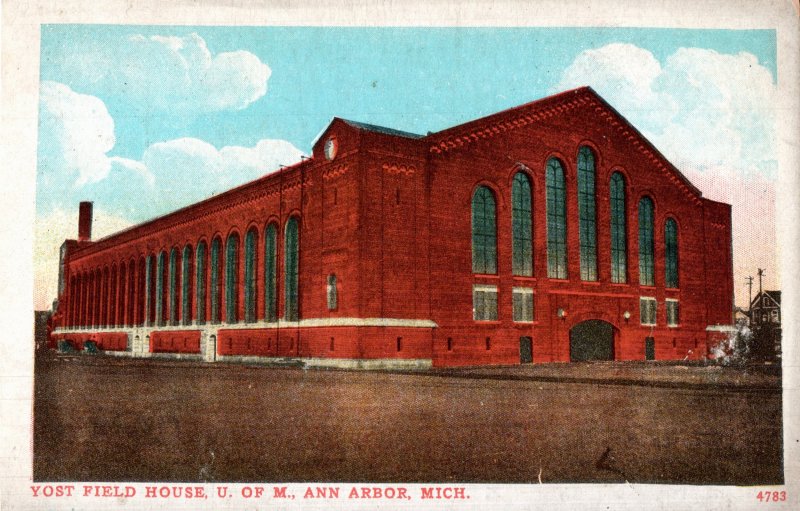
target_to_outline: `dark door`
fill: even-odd
[[[645,342],[645,352],[646,360],[655,360],[655,341],[653,337],[646,337]]]
[[[614,348],[613,329],[612,325],[604,321],[598,320],[588,320],[577,324],[570,330],[570,361],[604,360],[614,360]]]
[[[522,336],[524,337],[520,337],[520,363],[523,364],[528,363],[532,363],[533,359],[532,337]]]

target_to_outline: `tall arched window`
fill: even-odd
[[[193,266],[192,249],[190,245],[186,245],[183,250],[182,259],[182,302],[181,306],[182,318],[182,322],[185,326],[191,324],[193,307],[192,304],[194,294],[192,289],[193,277]]]
[[[578,198],[581,280],[596,281],[597,275],[596,215],[595,178],[595,157],[591,150],[584,146],[579,149],[578,156]]]
[[[179,280],[177,273],[178,273],[178,253],[177,248],[172,248],[170,252],[169,261],[169,271],[168,290],[169,296],[168,307],[168,320],[170,325],[176,325],[178,317],[178,312],[177,308],[179,301],[177,296],[178,286],[177,284]]]
[[[272,322],[276,321],[278,316],[277,301],[277,229],[275,224],[269,224],[265,231],[265,246],[264,263],[265,285],[265,318],[268,322]]]
[[[486,274],[497,274],[496,249],[496,203],[492,193],[486,186],[480,186],[475,191],[472,200],[472,261],[473,273]]]
[[[107,266],[103,271],[100,292],[100,326],[105,328],[108,324],[109,312],[109,270]]]
[[[287,321],[297,321],[299,318],[298,295],[299,236],[298,227],[298,221],[296,217],[292,217],[287,221],[285,229],[285,277],[284,281],[285,289],[285,312],[284,316]]]
[[[165,294],[166,272],[166,252],[162,251],[157,258],[156,279],[156,324],[162,327],[165,323],[166,316],[165,312],[166,298]]]
[[[677,288],[679,285],[679,279],[678,270],[679,266],[678,249],[678,230],[676,221],[670,217],[665,224],[665,286],[669,288]]]
[[[552,158],[547,162],[546,175],[546,183],[547,193],[546,197],[547,219],[547,240],[548,278],[567,279],[566,224],[566,192],[563,168],[559,160]]]
[[[211,322],[215,324],[219,323],[221,318],[220,311],[222,299],[221,272],[222,268],[220,264],[221,239],[217,237],[212,241],[211,248],[211,282],[210,286],[211,290]]]
[[[136,324],[135,315],[135,305],[134,301],[136,296],[135,289],[137,282],[135,271],[136,266],[134,260],[130,260],[128,264],[127,307],[126,326],[132,326]]]
[[[532,253],[532,205],[530,180],[524,172],[518,172],[514,177],[512,188],[512,267],[513,275],[528,276],[533,276]]]
[[[257,250],[258,236],[256,228],[252,228],[247,232],[245,242],[245,272],[244,276],[245,284],[245,322],[251,323],[256,321],[256,293],[257,283],[256,278],[257,270]]]
[[[228,238],[226,246],[225,301],[226,323],[237,323],[239,319],[238,310],[238,271],[239,237],[237,233],[232,233]]]
[[[141,326],[145,325],[146,320],[147,282],[148,282],[147,271],[148,266],[146,258],[140,256],[138,263],[137,278],[137,299],[135,324]]]
[[[638,214],[639,228],[639,263],[640,285],[654,286],[654,208],[652,200],[648,197],[642,197],[639,202]]]
[[[157,277],[157,256],[152,253],[149,257],[148,273],[149,277],[148,282],[149,288],[148,295],[149,325],[156,325],[156,305],[157,301],[156,282],[162,280]]]
[[[116,327],[117,297],[117,280],[118,278],[116,264],[113,263],[109,274],[108,294],[108,305],[106,325],[110,327]]]
[[[610,223],[611,245],[611,281],[614,283],[627,283],[627,245],[626,222],[626,202],[625,181],[623,175],[618,172],[614,172],[611,177],[610,182]]]
[[[127,311],[127,305],[126,301],[127,295],[127,288],[126,265],[124,261],[119,264],[118,285],[117,319],[117,326],[125,326],[127,322],[125,315]]]
[[[196,324],[204,324],[206,320],[206,288],[207,274],[206,251],[206,242],[201,242],[197,244],[196,254],[195,277],[196,301]]]

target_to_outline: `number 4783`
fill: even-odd
[[[787,497],[786,491],[759,491],[756,498],[759,502],[779,502],[786,501]]]

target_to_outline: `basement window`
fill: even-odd
[[[497,304],[497,287],[488,285],[473,285],[473,319],[476,321],[495,321],[498,319]]]

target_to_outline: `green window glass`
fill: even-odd
[[[548,161],[546,171],[546,178],[547,238],[548,278],[567,279],[566,229],[566,194],[564,174],[562,165],[557,159],[553,158]]]
[[[487,187],[481,186],[476,189],[472,201],[472,259],[473,273],[488,274],[493,274],[497,273],[496,252],[496,211],[495,200],[492,193]]]
[[[173,248],[170,253],[169,264],[169,296],[168,317],[170,325],[175,325],[177,321],[177,304],[178,302],[176,294],[177,288],[177,274],[176,274],[178,265],[177,260],[177,249]]]
[[[221,273],[220,257],[221,247],[221,238],[216,238],[212,241],[211,248],[211,281],[210,285],[211,291],[211,322],[215,324],[219,323],[221,319],[220,309],[222,300]]]
[[[611,279],[613,283],[627,283],[627,252],[625,190],[625,180],[621,173],[616,172],[611,175],[610,184],[611,261]]]
[[[648,197],[643,197],[639,202],[638,214],[639,228],[639,265],[640,285],[654,286],[654,208],[652,200]]]
[[[677,288],[679,285],[678,267],[679,262],[678,255],[678,239],[677,224],[675,220],[671,218],[665,222],[665,269],[666,273],[665,286],[671,288]]]
[[[579,221],[580,257],[581,280],[588,281],[597,281],[596,211],[595,182],[595,157],[591,150],[586,146],[579,148],[578,159],[578,199]]]
[[[256,272],[257,256],[256,252],[257,248],[257,232],[254,227],[247,232],[245,242],[245,273],[244,277],[245,281],[245,322],[251,323],[256,321]]]
[[[225,302],[226,322],[230,324],[237,323],[239,319],[238,314],[238,264],[239,238],[237,234],[233,233],[228,238],[226,246],[226,258],[225,265],[226,269],[225,278]]]
[[[157,258],[156,266],[155,285],[155,313],[156,319],[155,323],[161,327],[164,323],[164,286],[163,286],[165,266],[165,253],[161,252]]]
[[[514,275],[533,276],[532,253],[532,209],[531,186],[528,176],[522,172],[518,172],[514,178],[512,186],[512,270]]]
[[[265,234],[265,252],[264,256],[265,276],[265,317],[268,322],[272,322],[276,321],[278,316],[277,304],[277,229],[274,224],[270,224],[266,229]]]
[[[197,324],[204,324],[206,320],[206,281],[207,277],[206,254],[206,243],[202,242],[198,244],[196,252],[195,280],[196,302],[196,320]]]
[[[192,303],[194,294],[192,288],[193,266],[192,249],[190,245],[184,246],[182,257],[182,269],[181,273],[182,281],[182,302],[181,304],[182,322],[185,326],[191,324],[193,305]]]
[[[285,314],[284,316],[287,321],[297,321],[299,318],[298,295],[298,275],[299,241],[298,222],[297,218],[293,217],[286,222],[285,241]]]

